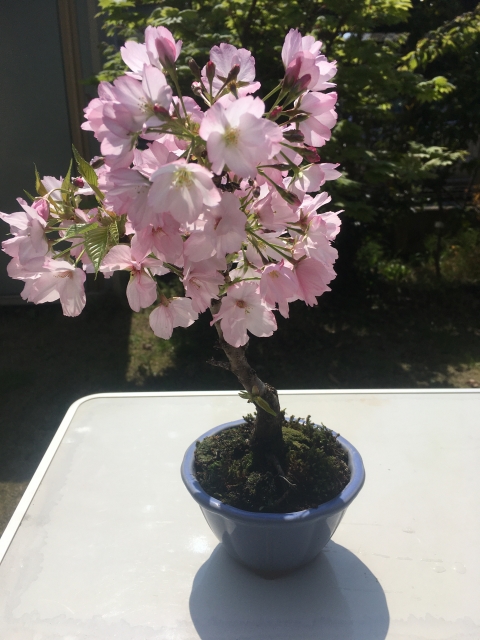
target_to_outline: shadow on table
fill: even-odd
[[[285,577],[269,580],[256,576],[230,558],[220,544],[199,570],[194,580],[190,600],[190,615],[201,640],[385,640],[389,626],[389,614],[384,592],[375,576],[356,556],[345,548],[331,541],[312,564]]]

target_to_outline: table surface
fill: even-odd
[[[347,512],[332,541],[311,565],[283,578],[268,580],[254,575],[225,555],[181,482],[179,468],[185,449],[196,437],[216,425],[239,418],[248,408],[235,392],[211,393],[105,394],[84,398],[72,405],[0,541],[0,638],[7,640],[195,640],[480,640],[480,510],[478,492],[480,484],[480,392],[476,390],[324,391],[281,392],[281,405],[292,415],[312,418],[341,433],[361,451],[368,476],[363,490]]]

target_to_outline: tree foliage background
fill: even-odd
[[[280,54],[285,35],[290,28],[298,28],[303,35],[312,34],[323,42],[323,53],[338,61],[337,87],[339,120],[330,143],[320,152],[324,161],[340,162],[343,178],[329,185],[335,206],[345,210],[341,243],[350,250],[340,252],[341,263],[351,271],[351,260],[363,273],[381,273],[389,280],[403,279],[416,267],[439,275],[453,270],[452,277],[480,280],[480,197],[476,184],[479,167],[478,146],[480,131],[480,3],[470,0],[163,0],[99,0],[99,14],[105,31],[104,68],[98,79],[111,81],[125,69],[118,50],[126,39],[142,40],[146,25],[165,26],[184,42],[182,53],[182,80],[186,89],[192,78],[186,62],[192,56],[201,67],[207,61],[210,48],[222,40],[251,50],[256,60],[257,76],[262,82],[261,95],[266,95],[283,75]]]

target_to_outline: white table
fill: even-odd
[[[281,403],[291,415],[310,415],[348,438],[361,451],[367,472],[365,487],[347,513],[332,541],[312,565],[284,578],[270,581],[253,575],[229,558],[217,543],[180,480],[179,468],[185,447],[213,425],[239,418],[249,407],[234,393],[105,394],[84,398],[71,406],[0,542],[0,639],[5,640],[194,640],[479,640],[480,636],[480,426],[480,392],[476,390],[391,391],[318,391],[282,392]]]

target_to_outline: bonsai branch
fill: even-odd
[[[225,369],[226,370],[231,371],[231,367],[229,363],[227,362],[215,360],[211,358],[206,362],[210,365]]]
[[[259,396],[265,400],[276,415],[270,414],[257,405],[257,412],[252,440],[252,446],[260,448],[264,450],[281,456],[283,452],[282,421],[282,416],[277,392],[275,388],[263,382],[258,376],[256,372],[250,365],[246,357],[246,346],[235,347],[226,342],[219,321],[214,324],[219,338],[219,344],[228,359],[229,367],[246,391],[251,394]],[[211,306],[212,316],[219,312],[221,301],[214,301]]]

